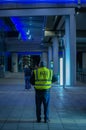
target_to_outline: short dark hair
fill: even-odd
[[[41,61],[40,63],[40,67],[46,67],[46,62],[45,61]]]

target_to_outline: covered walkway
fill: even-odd
[[[44,124],[43,119],[41,123],[36,123],[35,106],[35,96],[34,89],[32,86],[31,90],[27,91],[24,89],[24,80],[20,78],[7,78],[3,79],[0,79],[0,130],[86,130],[86,87],[84,86],[78,87],[80,86],[63,88],[59,86],[58,87],[54,85],[51,90],[50,110],[50,121],[49,123],[45,123]],[[43,111],[42,114],[43,116]]]

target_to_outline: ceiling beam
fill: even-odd
[[[4,10],[0,10],[0,17],[4,17],[19,16],[45,16],[60,15],[66,15],[75,14],[75,12],[74,8],[48,8],[42,9],[38,8],[40,9],[12,9],[8,10],[10,9]]]
[[[65,17],[63,15],[60,19],[58,24],[56,28],[57,30],[61,30],[65,22]]]

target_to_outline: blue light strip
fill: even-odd
[[[17,52],[18,55],[41,55],[43,53],[41,52]]]
[[[18,31],[22,34],[21,35],[22,40],[27,40],[26,35],[22,28],[21,22],[20,22],[19,18],[13,17],[11,17],[11,19],[15,26],[17,30]]]
[[[78,0],[0,0],[0,3],[34,3],[32,4],[39,3],[60,3],[62,4],[67,3],[65,4],[70,3],[78,3]],[[83,0],[85,1],[86,1],[86,0]]]

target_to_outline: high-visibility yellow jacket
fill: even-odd
[[[45,67],[40,67],[42,68],[39,68],[35,70],[34,69],[35,79],[35,89],[42,90],[51,88],[52,78],[52,70],[49,69]]]

